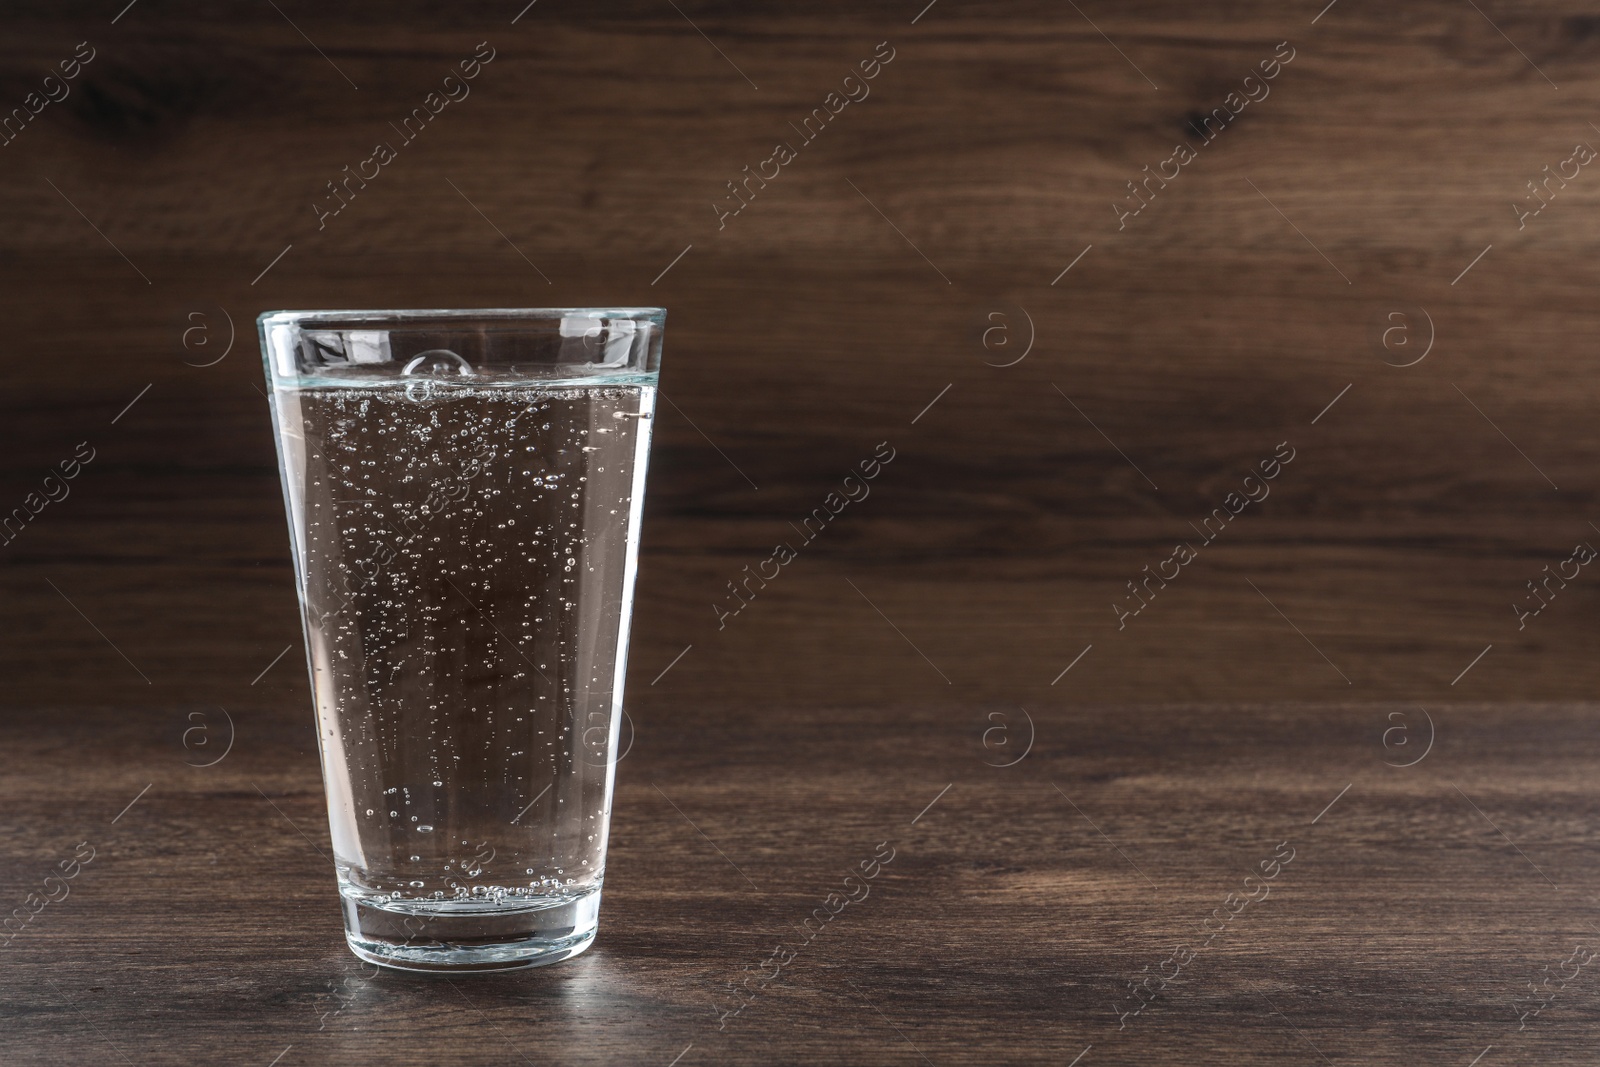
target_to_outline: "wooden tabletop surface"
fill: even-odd
[[[289,1],[225,11],[191,0],[60,6],[38,0],[0,14],[0,517],[31,507],[0,542],[0,912],[22,907],[63,864],[75,875],[0,951],[0,1064],[274,1064],[1161,1063],[1594,1064],[1600,1032],[1595,802],[1600,518],[1596,306],[1600,20],[1576,4],[1335,1],[821,4],[418,0],[362,10]],[[278,480],[251,320],[271,308],[608,305],[669,308],[628,683],[633,745],[620,766],[600,937],[584,957],[536,972],[440,981],[363,968],[343,946]],[[763,559],[880,447],[895,455],[877,479],[735,616],[726,585]],[[892,854],[869,889],[809,937],[802,925],[864,860]],[[408,136],[400,123],[487,45],[470,90]],[[376,178],[330,191],[379,141],[395,150]],[[70,492],[37,505],[48,473],[77,456]]]
[[[595,1063],[1071,1063],[1471,1063],[1562,1063],[1590,1063],[1596,1022],[1594,887],[1593,709],[1542,705],[1434,709],[1432,751],[1408,769],[1429,738],[1428,720],[1363,706],[1081,706],[1053,700],[991,722],[959,702],[870,707],[660,705],[635,715],[636,743],[621,765],[600,937],[586,955],[549,969],[450,980],[372,971],[345,950],[336,903],[320,780],[303,709],[236,711],[234,751],[214,768],[184,767],[174,724],[164,737],[116,708],[57,711],[7,728],[8,877],[20,896],[84,842],[92,852],[62,901],[47,905],[4,950],[6,1063],[261,1063]],[[875,858],[888,857],[861,895],[844,877]]]

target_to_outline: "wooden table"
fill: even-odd
[[[218,15],[212,4],[142,0],[95,10],[12,4],[0,40],[0,104],[12,108],[88,41],[95,57],[0,150],[0,518],[86,445],[94,459],[0,547],[0,897],[17,907],[65,861],[78,875],[0,954],[0,1063],[859,1063],[1567,1063],[1596,1063],[1593,785],[1600,585],[1573,547],[1600,543],[1594,281],[1600,183],[1573,146],[1600,143],[1595,17],[1573,5],[1309,3],[882,4],[413,3],[356,11],[286,2]],[[271,307],[587,306],[658,303],[670,309],[628,685],[636,742],[621,767],[601,939],[582,959],[540,972],[450,983],[363,971],[341,942],[277,476],[250,320]],[[719,626],[728,582],[762,559],[885,441],[895,460],[753,603]],[[333,216],[329,190],[487,41],[495,58]],[[728,183],[760,165],[887,42],[894,58],[731,217]],[[895,859],[774,977],[765,962],[883,841]],[[1295,456],[1208,544],[1202,524],[1233,497],[1285,445]],[[1219,106],[1239,113],[1187,161],[1169,163]],[[728,985],[768,973],[738,1015]],[[1148,585],[1182,542],[1196,558]],[[229,755],[197,768],[200,738]]]
[[[1024,716],[989,721],[961,701],[881,707],[741,706],[663,700],[634,715],[638,740],[622,764],[600,937],[589,953],[556,968],[454,980],[371,972],[343,947],[311,727],[302,708],[235,710],[235,750],[213,768],[184,767],[176,740],[115,709],[63,709],[5,729],[8,863],[29,887],[84,840],[95,850],[60,903],[48,905],[4,951],[6,1063],[286,1063],[848,1063],[1238,1063],[1466,1063],[1491,1046],[1482,1063],[1589,1063],[1599,1009],[1594,971],[1573,948],[1595,951],[1592,775],[1597,753],[1593,709],[1564,706],[1464,707],[1434,714],[1433,748],[1414,766],[1428,727],[1368,706],[1097,707],[1050,700],[1031,705],[1032,749]],[[874,855],[893,855],[864,886],[844,880]],[[1527,984],[1548,980],[1539,1014]],[[788,965],[767,963],[782,944]]]

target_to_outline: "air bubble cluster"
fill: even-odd
[[[332,812],[342,881],[362,893],[394,899],[513,901],[586,892],[599,885],[605,847],[610,723],[617,705],[619,638],[633,598],[626,579],[636,543],[635,477],[648,445],[655,391],[647,386],[504,386],[464,378],[425,389],[308,384],[279,405],[291,491],[330,796],[349,799]]]

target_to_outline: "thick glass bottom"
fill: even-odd
[[[394,969],[422,972],[461,973],[505,970],[551,965],[581,953],[591,944],[596,934],[600,896],[598,888],[581,896],[542,901],[521,900],[499,904],[483,900],[391,900],[360,893],[346,886],[342,894],[347,941],[353,953],[365,961]]]

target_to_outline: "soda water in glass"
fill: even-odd
[[[306,641],[333,847],[348,944],[361,959],[395,968],[431,971],[495,970],[553,963],[585,950],[595,936],[607,846],[644,484],[665,314],[657,308],[271,312],[259,319]]]

